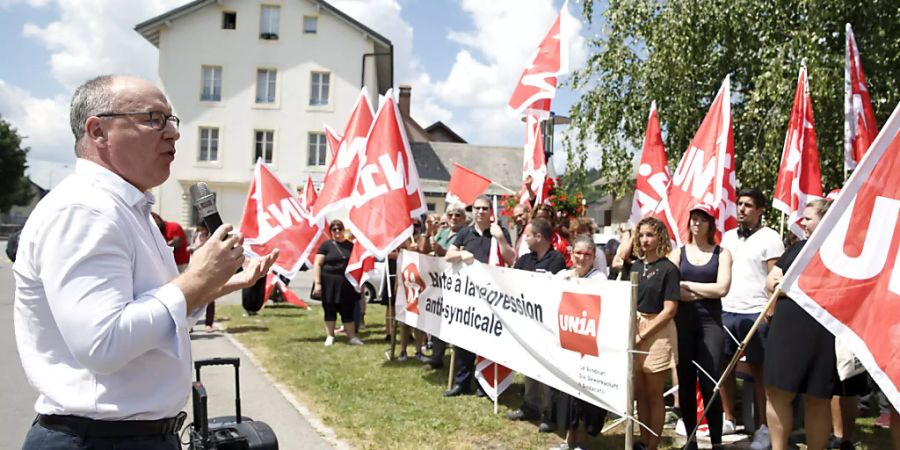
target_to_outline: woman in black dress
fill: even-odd
[[[730,287],[732,258],[730,253],[715,243],[715,208],[702,202],[690,209],[688,242],[685,246],[672,252],[670,259],[678,265],[681,277],[680,288],[680,302],[675,318],[678,340],[678,363],[676,368],[679,387],[678,391],[685,434],[690,435],[697,424],[697,414],[696,387],[699,382],[709,428],[709,435],[714,450],[722,447],[722,406],[719,400],[710,402],[716,382],[721,374],[724,337],[721,297],[727,294]],[[697,450],[696,438],[684,446],[685,450]]]
[[[793,424],[793,399],[803,393],[807,449],[820,450],[825,448],[831,425],[830,402],[834,385],[837,379],[834,336],[794,301],[782,295],[777,302],[770,322],[764,366],[764,381],[767,397],[767,419],[773,450],[782,450],[788,448],[788,440]],[[767,277],[767,288],[771,291],[777,289],[788,269],[807,241],[803,240],[796,243],[786,250]],[[829,204],[822,200],[812,200],[805,209],[800,224],[805,229],[807,237],[812,233],[827,210]]]
[[[354,309],[361,295],[355,290],[345,275],[346,270],[352,250],[353,244],[346,240],[344,233],[344,226],[340,220],[331,221],[330,230],[333,238],[322,243],[319,248],[314,263],[314,279],[313,296],[322,298],[326,335],[325,346],[330,346],[334,343],[336,317],[340,314],[342,323],[349,340],[349,345],[363,345],[362,340],[357,336],[354,321]]]

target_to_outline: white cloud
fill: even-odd
[[[156,80],[157,54],[155,48],[133,30],[134,25],[183,4],[185,0],[147,0],[131,2],[125,8],[120,0],[54,0],[53,4],[59,13],[58,19],[43,27],[30,23],[25,24],[23,34],[43,44],[51,52],[51,71],[54,78],[70,92],[87,79],[103,73],[126,73]]]

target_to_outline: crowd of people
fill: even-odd
[[[619,237],[597,246],[592,238],[599,229],[586,217],[567,217],[545,204],[517,204],[510,215],[515,236],[493,219],[489,197],[479,197],[472,205],[470,222],[463,207],[451,204],[443,216],[432,214],[415,221],[414,235],[401,248],[444,258],[453,263],[489,262],[492,238],[497,240],[503,263],[516,269],[556,274],[560,277],[628,279],[631,273],[639,274],[634,375],[638,419],[644,424],[636,449],[657,449],[664,426],[677,419],[677,433],[689,436],[698,424],[698,411],[705,411],[705,434],[714,449],[723,448],[723,435],[738,433],[737,383],[734,371],[724,379],[717,397],[714,393],[716,382],[761,313],[766,317],[742,353],[741,376],[753,384],[753,395],[740,401],[753,404],[754,417],[741,417],[746,432],[752,432],[751,449],[793,449],[794,398],[803,395],[805,442],[809,449],[853,449],[857,399],[872,389],[864,373],[842,382],[835,369],[834,337],[794,302],[782,295],[770,312],[764,308],[805,241],[786,246],[778,232],[762,224],[767,205],[763,192],[745,187],[737,195],[738,227],[717,236],[715,207],[700,202],[689,210],[687,244],[675,249],[664,223],[654,218],[645,218],[631,229],[621,228]],[[521,405],[507,414],[510,420],[535,421],[540,432],[564,431],[565,439],[559,448],[579,448],[601,431],[608,412],[526,377]],[[444,368],[447,343],[401,324],[400,360],[406,360],[411,331],[415,333],[415,358],[435,369]],[[456,348],[453,384],[444,396],[485,395],[475,379],[475,354],[467,349]],[[810,234],[828,207],[825,201],[813,201],[806,210],[802,223]],[[664,392],[671,386],[678,385],[673,408],[667,407]],[[684,448],[697,449],[696,435]]]

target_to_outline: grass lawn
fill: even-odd
[[[222,306],[217,309],[217,318],[230,333],[253,352],[269,372],[289,389],[343,439],[356,448],[375,449],[439,448],[444,449],[546,449],[563,441],[564,434],[539,434],[534,423],[511,422],[505,418],[506,413],[519,405],[522,388],[521,378],[500,397],[500,413],[494,416],[492,402],[486,398],[467,396],[446,399],[441,394],[447,388],[448,368],[435,371],[412,359],[405,362],[388,362],[384,355],[389,346],[384,341],[384,306],[369,305],[367,315],[368,328],[361,335],[367,345],[355,347],[346,345],[346,337],[339,336],[334,346],[325,348],[321,307],[307,312],[286,304],[270,305],[257,316],[245,316],[240,306]],[[861,419],[859,449],[890,449],[888,431],[873,426],[874,419]],[[624,448],[624,428],[620,427],[592,441],[590,448],[603,450]],[[664,436],[662,448],[677,448],[672,438]]]

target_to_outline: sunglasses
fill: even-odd
[[[341,227],[332,227],[331,226],[330,231],[334,232],[337,231],[337,232],[342,231],[345,229]]]
[[[463,217],[463,214],[461,213],[447,213],[448,217]]]
[[[473,210],[488,210],[491,208],[488,206],[483,206],[479,207],[477,206],[473,206]]]

